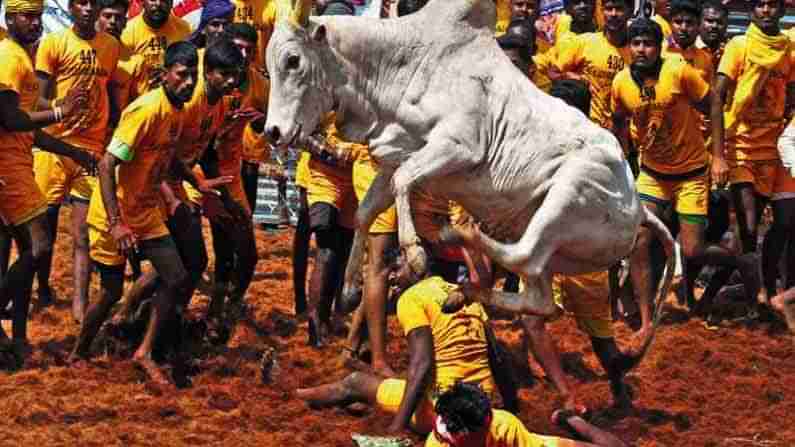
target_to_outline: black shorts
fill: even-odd
[[[330,231],[337,227],[339,220],[339,210],[330,204],[323,202],[316,202],[310,206],[309,211],[310,230],[314,232],[323,231]]]

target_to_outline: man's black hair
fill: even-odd
[[[576,1],[580,1],[578,0],[564,0],[564,8],[568,8]],[[588,0],[595,8],[596,1],[594,0]]]
[[[663,34],[660,25],[654,21],[643,17],[640,17],[633,20],[630,25],[627,32],[629,41],[638,36],[645,35],[652,36],[658,47],[662,48]]]
[[[710,9],[714,10],[720,13],[724,17],[728,17],[729,11],[726,5],[719,0],[707,0],[702,3],[701,11],[703,15],[704,10]]]
[[[483,428],[491,414],[492,406],[489,398],[477,384],[458,382],[451,388],[440,395],[437,400],[435,406],[436,414],[441,417],[450,433],[477,432]]]
[[[588,86],[584,81],[569,79],[561,79],[552,82],[550,91],[550,95],[561,99],[569,105],[578,109],[584,114],[588,116],[590,112],[591,96]]]
[[[176,64],[180,64],[190,68],[198,65],[198,57],[196,45],[186,41],[179,41],[169,45],[166,50],[164,60],[164,67],[169,68]]]
[[[786,0],[778,0],[778,5],[780,9],[784,9],[786,8],[785,1]],[[757,7],[756,6],[759,1],[760,0],[750,0],[750,4],[751,8]]]
[[[399,17],[414,13],[424,7],[428,0],[398,0],[397,7],[397,13]]]
[[[677,14],[684,13],[690,14],[697,18],[700,18],[702,10],[697,0],[672,0],[670,4],[670,16],[672,17]]]
[[[256,45],[258,41],[258,35],[256,29],[251,24],[245,23],[230,23],[225,26],[225,34],[232,39],[241,39]]]
[[[128,0],[97,0],[97,6],[98,10],[109,8],[115,8],[117,7],[123,9],[124,11],[128,11],[130,5]]]
[[[507,33],[498,37],[497,41],[499,45],[502,49],[516,49],[520,50],[524,53],[528,52],[532,48],[529,42],[522,36],[518,34],[507,34]]]
[[[207,48],[204,58],[204,63],[205,73],[215,69],[228,70],[236,69],[243,66],[245,62],[241,52],[231,39],[225,35],[213,41]]]
[[[506,30],[506,35],[511,34],[526,37],[527,44],[531,46],[535,46],[536,34],[536,30],[534,22],[528,18],[518,18],[512,20]]]
[[[609,2],[619,3],[623,3],[628,9],[629,13],[631,14],[634,8],[634,1],[632,0],[603,0],[603,5]]]

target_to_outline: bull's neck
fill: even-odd
[[[404,66],[399,67],[394,58],[409,42],[410,36],[400,32],[395,20],[369,20],[363,25],[363,19],[336,18],[327,22],[330,29],[329,45],[332,51],[325,56],[334,60],[324,61],[328,66],[338,66],[339,72],[331,76],[335,97],[339,111],[346,117],[346,135],[356,140],[365,141],[372,137],[371,133],[381,121],[397,109],[410,79],[400,75],[405,73]]]

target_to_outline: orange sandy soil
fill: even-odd
[[[292,313],[291,230],[275,235],[258,231],[259,266],[247,299],[254,310],[252,321],[238,325],[227,347],[208,354],[190,389],[159,389],[146,384],[127,356],[99,354],[85,369],[72,369],[63,365],[79,329],[71,319],[70,304],[66,299],[71,291],[71,237],[62,229],[58,239],[52,283],[60,299],[56,306],[32,311],[29,336],[35,350],[21,371],[0,372],[0,445],[186,445],[214,444],[283,446],[351,446],[351,432],[383,434],[391,418],[368,408],[357,413],[340,409],[313,411],[289,394],[297,387],[317,385],[347,374],[337,360],[343,344],[340,338],[321,351],[306,347],[306,322],[290,334],[278,329]],[[565,366],[582,401],[595,411],[595,422],[635,446],[795,446],[795,362],[792,343],[777,323],[706,331],[697,320],[687,321],[682,311],[669,304],[668,314],[651,351],[640,367],[628,379],[635,389],[637,410],[622,417],[608,411],[609,392],[606,379],[587,341],[568,317],[549,324],[562,352]],[[521,390],[521,418],[531,431],[562,434],[547,419],[559,403],[556,394],[536,364],[519,374],[528,385]],[[260,352],[269,345],[277,348],[280,369],[274,385],[261,384],[258,361]],[[408,360],[395,318],[390,320],[390,352],[394,366],[404,372]],[[519,353],[521,333],[507,323],[499,323],[497,333]],[[208,299],[202,290],[193,300],[193,315],[201,315]],[[91,299],[96,299],[98,278],[94,276]],[[621,325],[620,339],[627,340],[630,332]],[[62,224],[68,223],[68,208],[62,212]]]

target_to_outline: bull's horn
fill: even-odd
[[[314,3],[313,0],[295,0],[293,7],[291,12],[290,19],[293,23],[299,26],[304,27],[308,24],[308,19],[309,15]]]

